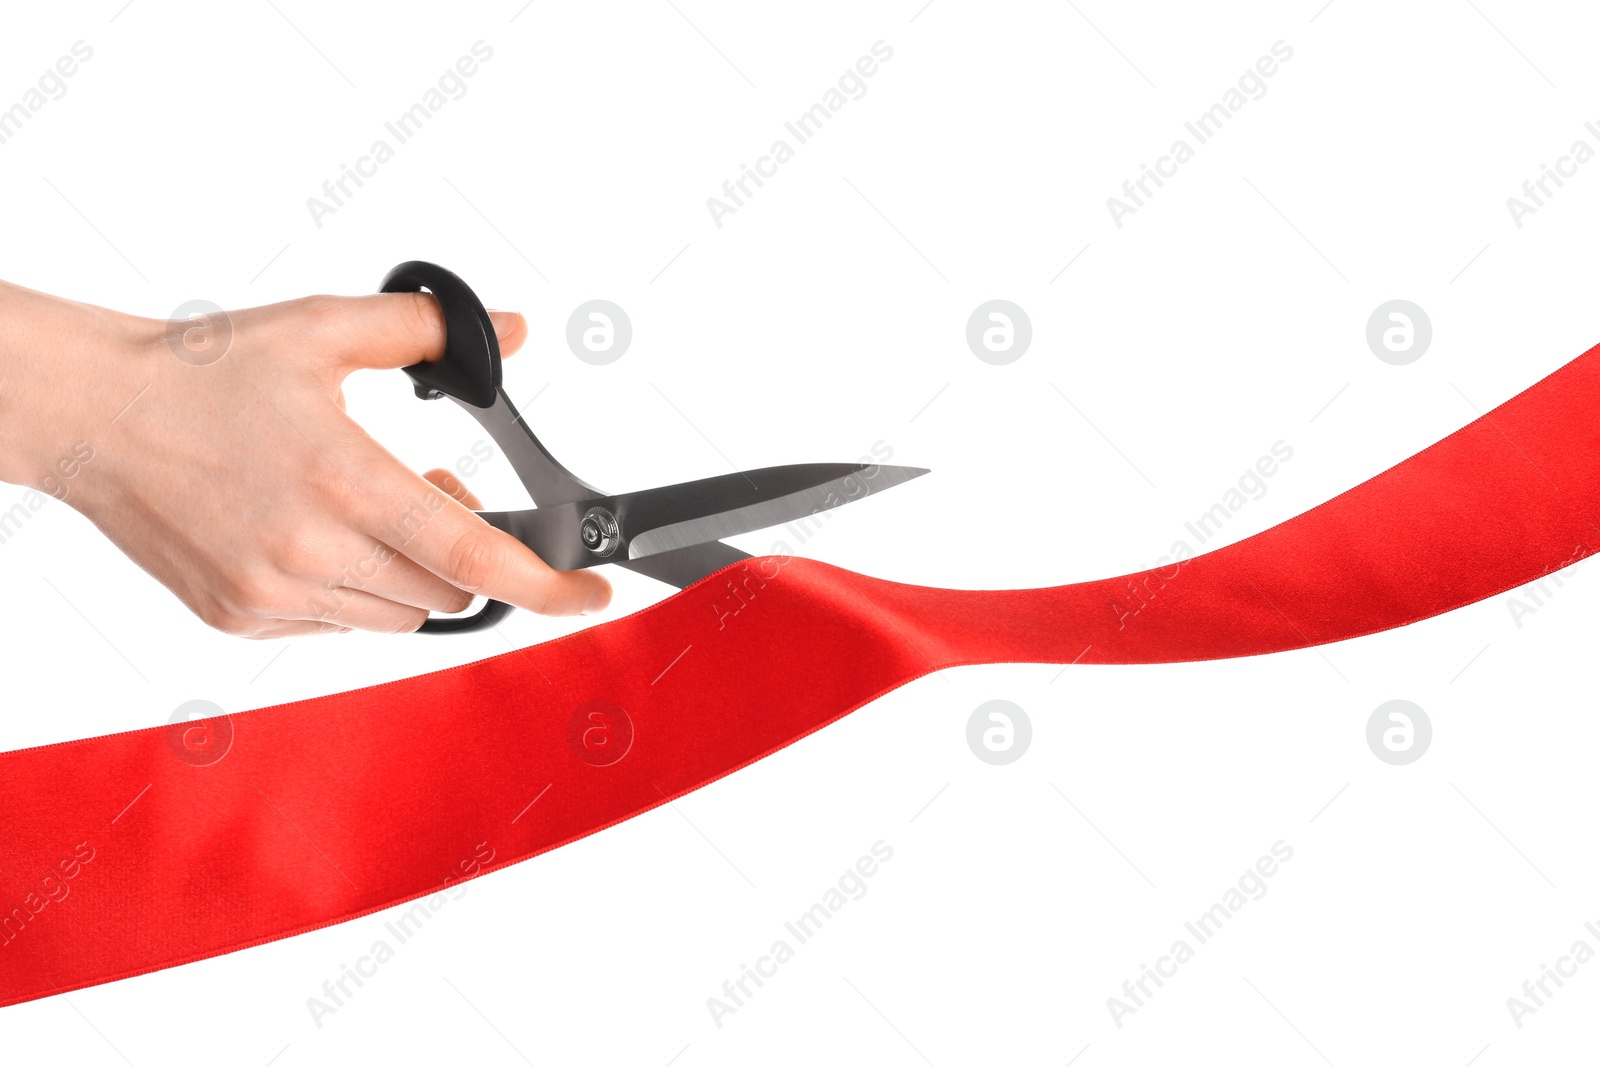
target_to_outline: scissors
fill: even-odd
[[[724,567],[751,556],[719,539],[782,524],[833,508],[928,473],[924,468],[854,463],[794,464],[757,469],[616,495],[608,494],[577,477],[552,456],[516,409],[503,389],[501,356],[495,331],[484,305],[462,279],[442,266],[413,260],[393,268],[382,282],[381,292],[430,292],[439,303],[447,327],[443,358],[404,368],[421,400],[450,398],[474,417],[500,447],[535,504],[535,509],[476,512],[483,520],[518,539],[552,567],[566,571],[613,563],[681,589]],[[493,627],[510,613],[512,605],[490,600],[474,616],[429,618],[418,633],[460,633]]]

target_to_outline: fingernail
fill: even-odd
[[[611,589],[603,588],[596,591],[590,596],[582,614],[587,615],[603,611],[609,604],[612,596]]]
[[[494,326],[498,338],[503,339],[516,330],[522,318],[520,313],[495,310],[489,310],[488,313]]]

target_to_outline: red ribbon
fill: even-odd
[[[604,829],[746,766],[917,677],[948,666],[1000,662],[1156,663],[1254,655],[1342,640],[1406,624],[1500,593],[1585,557],[1600,543],[1600,349],[1594,349],[1436,445],[1307,513],[1226,548],[1136,575],[1039,590],[959,591],[894,584],[808,560],[760,557],[720,572],[645,611],[542,645],[409,680],[242,714],[0,754],[0,1004],[13,1003],[225,953],[416,900],[415,908],[439,907],[445,887]]]

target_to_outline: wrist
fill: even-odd
[[[106,446],[124,409],[152,379],[166,324],[42,294],[0,282],[0,480],[29,487],[63,499],[100,448]]]

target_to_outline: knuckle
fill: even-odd
[[[279,534],[275,539],[277,546],[278,565],[286,572],[299,575],[319,574],[325,568],[325,546],[323,538],[316,532],[304,526],[299,526]]]
[[[337,628],[348,629],[352,628],[374,633],[387,634],[404,634],[416,631],[428,616],[427,610],[401,605],[390,605],[381,610],[363,612],[359,618],[355,617],[343,620],[335,619],[331,624]]]
[[[308,480],[319,503],[335,515],[361,515],[372,509],[369,498],[376,474],[366,457],[345,455],[341,459],[341,469],[321,460],[321,456],[312,456],[308,469]]]
[[[313,295],[290,300],[273,307],[274,314],[267,318],[273,337],[281,340],[294,339],[293,345],[279,345],[292,361],[320,368],[336,359],[342,340],[341,322],[344,316],[344,301],[332,295]]]
[[[553,593],[547,590],[542,590],[530,599],[530,610],[539,615],[554,616],[569,614],[560,601]]]
[[[229,599],[232,613],[252,621],[276,617],[287,599],[282,581],[275,573],[264,570],[248,572],[235,577],[231,586]]]
[[[251,617],[218,604],[212,609],[201,612],[202,621],[212,628],[231,636],[252,639],[263,636],[262,620]]]
[[[208,598],[199,604],[194,606],[193,610],[203,623],[212,628],[227,633],[234,633],[232,627],[236,622],[236,618],[226,606],[214,598]]]
[[[312,295],[290,301],[289,305],[297,319],[314,327],[326,327],[336,322],[340,318],[342,301],[337,297],[329,295]]]
[[[434,482],[441,490],[454,499],[461,500],[466,494],[466,489],[463,483],[452,474],[441,469],[435,472]]]
[[[442,346],[444,338],[441,313],[437,301],[427,293],[405,294],[400,320],[408,338],[420,349],[429,349]]]
[[[429,613],[425,610],[419,609],[414,609],[397,614],[394,626],[389,632],[398,634],[411,633],[417,631],[428,617]]]
[[[491,542],[478,531],[467,531],[458,536],[447,554],[447,569],[452,582],[465,590],[477,591],[497,579],[502,570],[502,557]]]

